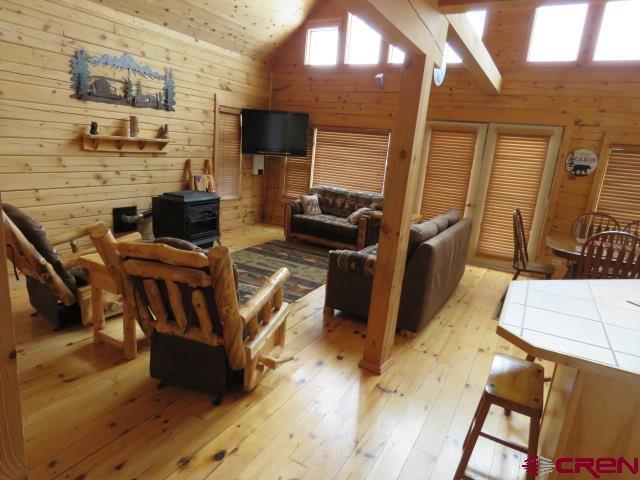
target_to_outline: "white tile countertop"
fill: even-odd
[[[640,280],[535,280],[511,282],[499,320],[498,333],[505,338],[536,357],[580,368],[593,368],[603,373],[620,373],[629,379],[629,374],[636,375],[640,382],[640,305]]]

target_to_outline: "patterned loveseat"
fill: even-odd
[[[285,205],[285,234],[287,239],[296,239],[336,248],[358,250],[377,242],[384,197],[380,194],[352,191],[330,186],[318,186],[310,189],[309,194],[317,194],[321,214],[304,214],[301,200],[296,200]],[[367,206],[372,211],[362,215],[356,224],[351,223],[346,219],[352,212]]]

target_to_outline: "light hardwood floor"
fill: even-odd
[[[228,479],[451,479],[461,452],[461,444],[485,382],[494,351],[523,355],[495,334],[496,321],[490,318],[509,281],[510,274],[469,266],[455,293],[435,318],[415,339],[397,338],[392,366],[380,377],[358,368],[365,331],[364,325],[339,316],[323,327],[323,286],[295,304],[288,324],[287,351],[295,355],[295,360],[270,373],[252,393],[233,392],[226,395],[221,405],[213,406],[211,396],[174,387],[158,390],[148,373],[148,348],[144,347],[136,361],[124,362],[119,352],[106,345],[93,345],[90,328],[72,328],[57,332],[43,319],[31,316],[23,288],[14,293],[13,304],[19,344],[19,375],[30,480],[40,479]],[[470,464],[479,478],[521,478],[521,455],[481,439]],[[280,228],[260,225],[225,232],[223,241],[234,250],[283,236]],[[526,419],[515,414],[508,418],[497,408],[488,417],[487,430],[525,443],[527,432]],[[118,328],[118,320],[109,320],[108,328]]]

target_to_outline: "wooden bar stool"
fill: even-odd
[[[463,444],[463,452],[453,480],[472,479],[464,473],[479,436],[483,436],[488,439],[524,453],[531,457],[537,456],[537,449],[543,403],[544,370],[541,366],[532,362],[497,353],[494,357],[488,380],[470,427]],[[496,405],[510,411],[514,411],[530,417],[530,424],[528,446],[525,447],[492,435],[482,432],[482,427],[485,421],[491,405]],[[535,475],[528,473],[527,480],[533,480]]]

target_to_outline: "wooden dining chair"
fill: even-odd
[[[582,243],[595,234],[605,231],[617,231],[621,230],[619,222],[612,216],[606,213],[594,211],[596,212],[588,212],[577,217],[574,221],[571,228],[571,238],[576,241]]]
[[[640,237],[627,232],[617,231],[604,231],[596,234],[587,239],[582,248],[581,255],[578,261],[576,272],[576,278],[583,279],[640,279]]]
[[[629,223],[623,227],[623,231],[625,231],[634,235],[639,236],[640,236],[640,220],[636,220]]]
[[[512,280],[516,280],[522,272],[531,274],[544,276],[547,280],[551,278],[555,270],[553,265],[538,263],[529,261],[527,241],[521,213],[518,208],[514,208],[512,213],[513,217],[514,252],[512,265],[515,270]]]

